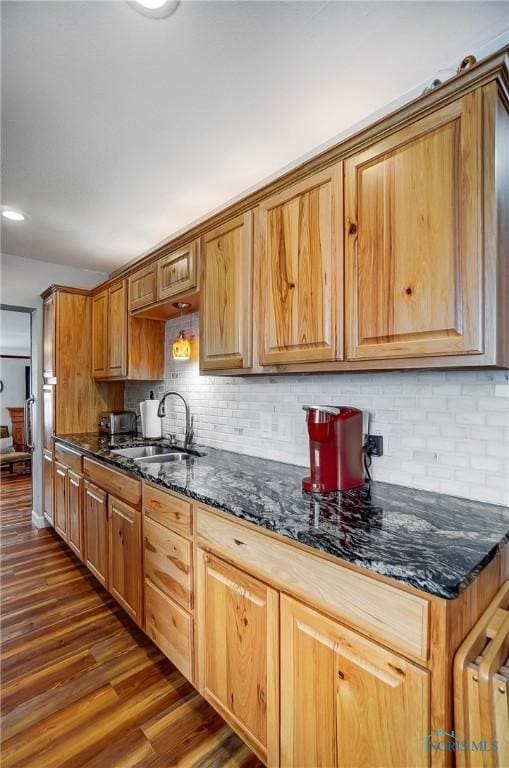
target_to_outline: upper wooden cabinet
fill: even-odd
[[[198,659],[200,691],[239,732],[250,746],[267,765],[274,766],[278,763],[278,720],[277,711],[279,674],[278,669],[278,593],[253,577],[205,552],[198,549],[197,595],[198,607]]]
[[[157,292],[156,288],[157,272],[155,263],[150,265],[139,270],[129,277],[129,310],[133,310],[138,309],[154,302],[157,300]]]
[[[424,768],[430,764],[430,754],[426,751],[424,738],[430,731],[429,708],[429,673],[287,596],[281,595],[281,767],[307,766],[314,768],[369,768],[374,765],[398,768]]]
[[[255,244],[260,297],[260,364],[275,364],[334,360],[341,356],[341,328],[336,327],[342,316],[342,293],[338,284],[342,263],[341,235],[342,231],[341,162],[305,179],[266,199],[259,205],[257,233]]]
[[[94,377],[103,377],[107,375],[108,371],[108,339],[107,335],[108,331],[108,292],[106,288],[92,297],[92,373]]]
[[[120,280],[94,295],[92,301],[92,376],[97,379],[157,380],[163,378],[164,368],[164,325],[160,321],[133,317],[128,314],[128,280]]]
[[[207,233],[202,239],[201,254],[200,345],[200,368],[205,371],[221,369],[249,368],[252,363],[252,242],[253,235],[252,213],[248,212]]]
[[[107,347],[108,375],[112,377],[120,377],[127,376],[127,348],[128,344],[127,331],[127,286],[125,280],[111,286],[108,291],[107,336]]]
[[[345,162],[345,208],[347,355],[349,359],[395,358],[482,352],[482,190],[482,95],[479,89],[378,142]]]
[[[56,374],[55,351],[56,317],[56,294],[52,292],[43,299],[43,374],[43,379],[53,378]]]
[[[157,261],[157,299],[159,300],[172,297],[187,292],[196,287],[197,283],[197,267],[198,241],[195,240],[189,245],[165,256],[161,258]]]

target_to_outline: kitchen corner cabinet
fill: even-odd
[[[337,163],[263,200],[257,210],[257,221],[255,243],[255,272],[259,277],[260,361],[261,365],[330,361],[342,358],[342,309],[343,295],[340,277],[342,273],[342,163]]]
[[[366,768],[374,764],[394,768],[423,768],[430,764],[430,755],[426,751],[424,738],[429,732],[429,672],[357,634],[286,595],[281,595],[281,767],[332,768]]]
[[[253,577],[202,550],[198,550],[197,583],[198,615],[198,668],[200,691],[241,735],[253,750],[267,765],[274,766],[278,764],[278,683],[279,677],[278,628],[279,598],[277,592]]]
[[[146,380],[157,380],[162,378],[164,373],[164,324],[157,320],[131,317],[128,313],[128,280],[120,280],[92,296],[92,375],[95,379]]]
[[[108,579],[107,588],[124,609],[137,623],[141,625],[142,615],[142,549],[141,526],[141,512],[110,495],[108,499]]]
[[[482,321],[482,214],[483,210],[482,155],[482,92],[477,90],[392,134],[345,161],[345,207],[347,356],[350,361],[468,354],[483,352]]]
[[[200,308],[200,371],[210,371],[225,369],[250,368],[252,364],[252,273],[253,232],[252,212],[250,211],[205,234],[201,242],[201,266],[202,270]]]
[[[94,575],[103,586],[107,586],[108,568],[108,531],[107,508],[107,495],[104,491],[85,479],[84,486],[83,520],[85,563]]]

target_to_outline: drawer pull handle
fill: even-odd
[[[245,546],[245,542],[242,542],[241,540],[234,538],[233,540],[236,545],[241,546]]]

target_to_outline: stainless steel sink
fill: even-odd
[[[167,463],[177,461],[188,461],[195,458],[194,456],[188,453],[182,452],[176,452],[155,456],[140,458],[135,459],[136,463],[144,464]]]
[[[128,458],[131,458],[136,460],[142,458],[157,456],[168,454],[172,450],[168,446],[153,444],[155,445],[133,447],[118,449],[112,449],[111,452],[118,455]]]

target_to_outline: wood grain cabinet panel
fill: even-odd
[[[396,768],[423,768],[429,765],[430,755],[426,750],[425,737],[429,732],[429,673],[283,594],[281,600],[281,767],[287,768],[370,768],[375,765]]]
[[[202,239],[201,250],[201,267],[202,271],[200,309],[200,370],[212,370],[250,367],[252,363],[252,240],[253,236],[252,213],[248,212],[207,233]]]
[[[200,691],[239,732],[250,746],[263,761],[272,766],[277,765],[278,757],[278,593],[244,572],[199,549],[197,558],[198,648],[199,680]]]
[[[142,552],[141,529],[141,513],[112,496],[108,496],[108,587],[111,593],[124,609],[137,623],[141,624],[142,618]]]
[[[54,479],[53,458],[51,451],[43,448],[42,454],[43,488],[43,512],[48,521],[53,524],[54,515],[53,514],[53,483]]]
[[[127,374],[127,296],[126,281],[122,281],[108,288],[108,312],[107,353],[108,364],[107,369],[109,377],[125,377]]]
[[[172,531],[145,517],[143,524],[144,554],[144,570],[145,578],[149,580],[168,596],[188,610],[193,608],[192,543]]]
[[[135,310],[146,306],[156,301],[157,287],[157,273],[155,264],[152,264],[139,270],[129,277],[129,310]]]
[[[43,369],[42,374],[44,380],[52,378],[56,376],[55,346],[56,324],[56,296],[53,292],[43,299]]]
[[[382,140],[345,162],[347,353],[349,359],[373,359],[483,352],[481,313],[482,205],[481,149],[482,135],[482,97],[479,91],[464,97]]]
[[[141,482],[137,479],[102,463],[85,456],[83,459],[83,471],[86,477],[99,487],[128,503],[130,506],[139,507],[141,500]]]
[[[82,559],[83,555],[82,547],[83,541],[83,477],[72,470],[68,469],[67,476],[67,495],[68,517],[68,544],[78,556]]]
[[[342,271],[342,232],[341,163],[338,163],[266,199],[259,206],[255,241],[257,270],[259,274],[260,308],[260,364],[275,364],[328,361],[342,358],[342,286],[339,282]]]
[[[192,682],[194,678],[194,626],[192,616],[147,579],[144,586],[145,616],[145,630],[148,635],[174,665]]]
[[[86,480],[84,482],[83,525],[85,563],[90,570],[103,586],[107,586],[108,578],[108,531],[107,508],[107,494],[99,488]]]
[[[143,507],[145,516],[185,537],[192,536],[193,524],[192,507],[190,502],[180,496],[169,491],[163,490],[145,482],[143,484]]]
[[[54,508],[54,527],[58,534],[66,541],[68,540],[68,522],[67,499],[67,467],[61,463],[54,461],[54,482],[53,486]]]
[[[175,251],[161,258],[157,262],[157,299],[170,298],[189,291],[196,287],[197,283],[197,266],[198,240],[195,240],[188,246]]]
[[[98,378],[108,376],[108,291],[104,290],[92,297],[92,376]]]

